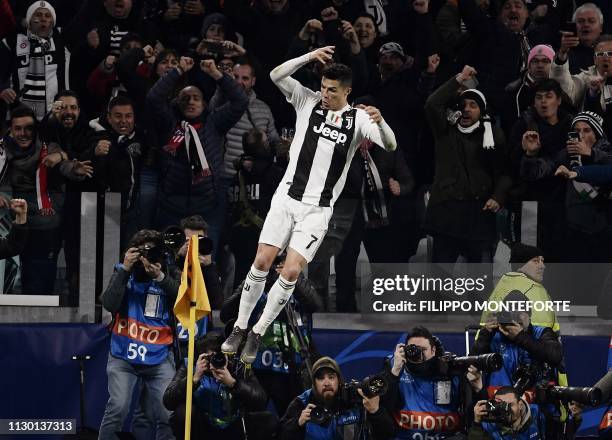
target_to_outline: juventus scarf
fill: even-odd
[[[183,121],[178,124],[173,136],[168,145],[164,146],[164,150],[175,157],[179,149],[185,146],[186,152],[192,175],[192,186],[200,183],[205,177],[210,176],[212,172],[208,164],[200,138],[199,139],[198,130],[203,127],[201,122],[192,125],[186,121]]]
[[[43,216],[49,216],[54,214],[50,197],[48,193],[48,171],[47,166],[43,163],[48,154],[48,148],[45,142],[42,146],[39,157],[38,168],[36,172],[36,191],[38,208]]]
[[[28,32],[28,35],[31,47],[30,54],[30,60],[24,84],[21,100],[23,103],[33,109],[37,120],[42,120],[46,113],[46,86],[45,57],[46,53],[50,50],[51,46],[50,40],[41,38]]]
[[[369,152],[373,145],[370,140],[364,139],[359,147],[363,159],[363,163],[365,171],[365,177],[361,191],[363,212],[366,228],[378,228],[389,224],[386,202],[383,185],[375,163],[372,158]]]

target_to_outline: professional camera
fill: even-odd
[[[172,226],[167,228],[163,235],[164,246],[176,253],[186,241],[184,233],[178,226]],[[213,248],[213,241],[209,237],[199,236],[198,237],[199,246],[198,247],[200,255],[211,255]]]
[[[602,393],[599,388],[589,387],[570,387],[546,385],[536,387],[535,400],[538,404],[553,403],[560,400],[564,402],[575,401],[582,404],[592,406],[598,406],[602,398]]]
[[[347,403],[356,404],[361,402],[362,398],[358,391],[359,387],[367,398],[384,395],[388,389],[388,383],[381,374],[367,377],[360,381],[354,379],[344,384],[344,389],[346,396]]]
[[[424,354],[422,349],[418,346],[414,344],[410,344],[403,347],[404,355],[407,361],[414,363],[418,363],[424,361]]]
[[[329,409],[322,406],[316,406],[312,408],[310,415],[312,422],[319,425],[326,425],[330,423],[334,415],[334,413]]]
[[[505,425],[510,425],[511,423],[512,415],[511,404],[507,402],[499,402],[492,400],[488,400],[486,403],[486,408],[487,414],[482,419],[494,423]]]
[[[209,362],[212,367],[216,369],[220,369],[224,368],[227,364],[227,359],[225,354],[220,351],[203,356],[209,361]]]
[[[442,357],[443,364],[446,364],[447,375],[460,375],[466,372],[469,366],[472,365],[482,372],[489,373],[500,370],[503,365],[503,359],[501,355],[497,353],[491,353],[474,356],[467,356],[459,357],[451,353],[446,352]]]
[[[516,312],[506,311],[501,311],[496,314],[496,319],[498,324],[512,324],[514,320],[515,321],[518,322],[518,315]]]
[[[512,376],[514,383],[513,388],[521,395],[528,389],[533,387],[545,377],[543,370],[549,368],[545,365],[540,365],[534,363],[530,364],[520,364],[515,371]]]
[[[161,263],[165,254],[163,251],[163,249],[157,246],[153,246],[146,244],[138,247],[138,252],[142,257],[146,258],[149,262],[154,264],[157,263]]]

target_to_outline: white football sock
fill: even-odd
[[[252,266],[245,280],[243,287],[240,301],[238,317],[235,323],[236,326],[243,330],[247,328],[250,316],[258,301],[262,293],[265,286],[268,272],[261,271]]]
[[[253,332],[263,335],[269,326],[276,318],[285,306],[287,302],[290,298],[295,288],[296,281],[291,282],[286,280],[281,276],[280,276],[269,291],[266,304],[261,316],[257,323],[253,327]]]

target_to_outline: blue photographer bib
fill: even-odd
[[[344,440],[343,432],[345,427],[358,424],[360,420],[360,415],[358,409],[348,409],[334,415],[330,423],[324,426],[311,422],[307,422],[305,425],[305,440]],[[310,388],[298,397],[305,406],[308,405],[312,390]]]
[[[396,439],[424,440],[426,438],[431,440],[444,438],[452,435],[461,430],[462,426],[459,412],[460,400],[459,385],[460,379],[456,376],[449,378],[423,378],[412,374],[404,367],[399,378],[399,389],[402,406],[394,415],[396,422],[400,428],[397,433]]]
[[[497,424],[486,422],[482,422],[482,427],[489,435],[491,439],[496,440],[543,440],[544,438],[539,428],[538,424],[544,424],[542,416],[537,405],[529,405],[531,413],[530,424],[526,430],[516,433],[508,432],[504,433]]]
[[[609,405],[607,410],[604,414],[600,423],[599,428],[600,437],[605,438],[612,437],[612,405]],[[608,371],[612,370],[612,336],[609,345],[608,367]]]
[[[132,274],[128,281],[122,304],[115,317],[110,344],[111,354],[132,364],[149,365],[159,365],[167,358],[170,347],[173,342],[173,333],[170,323],[170,312],[166,292],[154,281],[136,282]]]

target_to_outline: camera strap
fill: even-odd
[[[285,308],[285,310],[290,328],[294,334],[297,340],[299,346],[300,354],[304,364],[306,365],[309,374],[312,374],[312,363],[310,357],[310,353],[308,348],[308,344],[300,330],[296,316],[297,314],[292,304],[288,303]]]

